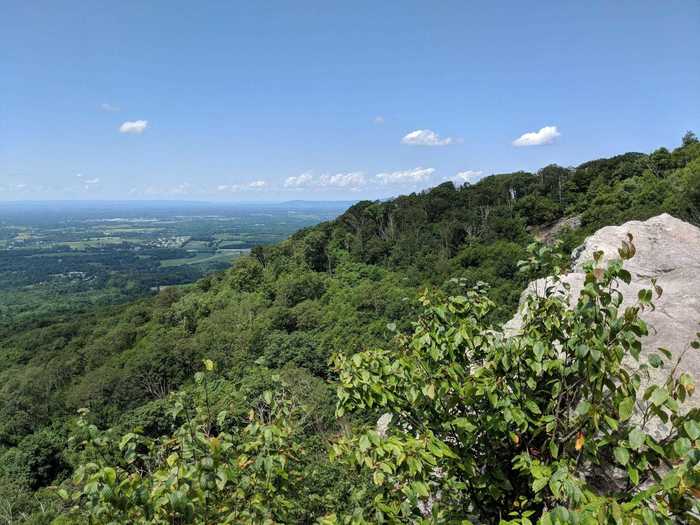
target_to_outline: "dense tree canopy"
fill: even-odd
[[[580,216],[580,229],[563,229],[554,255],[566,253],[598,227],[666,212],[700,224],[700,142],[688,135],[679,148],[596,160],[571,168],[548,166],[537,172],[494,175],[456,188],[450,181],[427,191],[382,202],[359,202],[336,220],[299,231],[283,243],[256,248],[227,271],[211,274],[187,288],[169,288],[150,298],[79,315],[40,320],[0,332],[0,523],[48,523],[95,516],[94,523],[122,523],[135,498],[140,498],[142,523],[169,523],[175,511],[210,523],[230,515],[232,522],[307,522],[317,520],[416,520],[417,502],[435,491],[434,466],[445,470],[444,499],[435,508],[439,516],[472,516],[474,507],[487,504],[491,510],[481,520],[509,519],[506,510],[522,521],[561,506],[584,513],[602,508],[572,464],[575,456],[600,465],[619,454],[633,487],[650,479],[655,461],[691,460],[697,445],[695,430],[663,402],[655,407],[677,418],[672,441],[630,446],[631,422],[620,414],[618,391],[582,389],[566,403],[587,399],[591,406],[563,418],[553,435],[548,428],[557,388],[571,388],[584,363],[588,373],[615,374],[614,370],[597,371],[591,353],[558,364],[556,344],[564,330],[589,338],[582,324],[590,312],[584,308],[568,317],[554,298],[536,306],[546,320],[555,314],[569,323],[558,328],[537,326],[519,344],[491,341],[501,322],[512,316],[529,274],[519,271],[517,262],[528,258],[527,244],[565,217]],[[353,452],[393,455],[367,431],[385,411],[392,414],[390,439],[420,457],[420,466],[379,462],[349,467]],[[419,375],[410,352],[425,351],[438,338],[451,353],[469,343],[476,354],[468,358],[486,374],[480,379],[467,375],[466,364],[441,354]],[[529,366],[534,386],[525,382],[517,392],[533,405],[513,411],[514,399],[478,386],[489,377],[508,381],[516,363]],[[476,389],[458,405],[470,417],[456,425],[444,408],[429,408],[438,392],[443,399],[458,377]],[[395,389],[418,389],[411,411],[402,414],[398,399],[375,400],[393,380],[374,368],[383,360],[404,382]],[[173,474],[174,485],[195,483],[197,494],[149,500]],[[660,491],[669,513],[685,504],[673,487]],[[335,419],[332,387],[341,377],[341,392],[341,419]],[[612,436],[598,451],[587,437],[605,431]],[[476,445],[486,428],[499,446]],[[453,466],[462,462],[465,469],[488,468],[488,478]],[[617,429],[594,414],[604,414],[619,420]],[[674,396],[688,383],[662,386]],[[213,512],[210,502],[223,514],[202,518],[203,507]],[[539,454],[523,457],[525,439]],[[217,364],[216,376],[202,364],[205,359]],[[584,432],[581,448],[568,434]],[[451,299],[477,287],[467,301]],[[422,430],[425,440],[416,438],[406,425]],[[336,461],[327,460],[331,445],[338,447]],[[389,494],[397,482],[412,488]],[[646,498],[629,512],[645,512]],[[603,301],[602,285],[596,284],[596,301]],[[615,501],[629,503],[630,488]],[[470,333],[455,340],[456,326]],[[69,503],[58,496],[58,486],[67,492]],[[417,300],[428,287],[431,299]],[[451,365],[463,367],[452,378]],[[134,435],[120,444],[119,436]],[[612,269],[609,278],[622,277]]]

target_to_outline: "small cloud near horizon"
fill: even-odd
[[[450,180],[457,185],[461,185],[465,183],[473,183],[479,180],[483,175],[483,171],[479,170],[465,170],[457,173],[452,177],[448,177],[444,180]]]
[[[295,190],[307,189],[320,190],[332,188],[353,191],[358,191],[364,188],[391,185],[413,185],[428,182],[436,170],[432,168],[417,167],[412,169],[378,173],[369,179],[363,172],[345,172],[315,176],[310,171],[297,176],[289,176],[284,182],[284,188]]]
[[[135,121],[124,121],[119,128],[119,133],[132,134],[142,134],[148,126],[148,120],[137,120]]]
[[[284,183],[284,188],[299,189],[303,189],[312,188],[316,189],[327,188],[340,188],[347,189],[351,191],[357,191],[368,182],[363,172],[353,172],[330,174],[323,174],[316,178],[312,173],[307,172],[298,176],[292,176],[287,178]]]
[[[385,118],[381,115],[377,115],[379,116],[374,117],[373,122],[380,125],[385,123]]]
[[[147,186],[142,190],[135,188],[133,188],[128,192],[133,195],[155,196],[156,197],[189,195],[195,193],[202,193],[199,189],[194,187],[190,182],[183,182],[174,186],[166,187],[151,185]]]
[[[375,176],[377,181],[383,184],[413,184],[421,182],[425,182],[430,179],[435,170],[434,168],[426,168],[419,167],[409,170],[380,173]]]
[[[360,187],[365,185],[366,181],[364,174],[361,172],[351,172],[349,173],[339,173],[332,175],[322,175],[319,180],[319,184],[324,187],[347,188],[353,191],[357,191]]]
[[[104,103],[100,105],[100,107],[103,111],[110,112],[116,112],[120,111],[120,108],[111,104],[108,103]]]
[[[535,132],[528,132],[523,134],[518,138],[514,140],[512,144],[517,147],[534,146],[550,144],[562,134],[558,130],[557,126],[546,126]]]
[[[429,146],[445,146],[454,143],[456,140],[450,137],[441,138],[438,133],[428,129],[418,129],[407,134],[402,138],[401,142],[408,145]]]
[[[241,191],[252,190],[261,190],[266,188],[270,185],[266,181],[262,180],[257,180],[248,183],[242,184],[222,184],[217,186],[217,191],[222,192],[231,192],[233,193]]]
[[[302,188],[307,186],[311,183],[313,179],[313,175],[309,173],[304,173],[297,176],[291,176],[286,178],[284,184],[284,188]]]

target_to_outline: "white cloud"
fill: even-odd
[[[511,143],[517,147],[543,145],[552,143],[554,139],[560,136],[560,134],[556,126],[546,126],[535,132],[529,132],[522,135]]]
[[[363,173],[359,172],[351,172],[349,173],[339,173],[332,175],[322,175],[319,179],[319,185],[324,186],[343,188],[347,188],[355,190],[366,184],[366,179]]]
[[[188,182],[184,182],[175,186],[169,187],[160,187],[151,185],[146,187],[143,192],[144,194],[149,195],[185,195],[191,193],[193,189],[192,185]]]
[[[268,187],[268,183],[263,180],[257,180],[248,183],[242,184],[234,184],[228,185],[226,184],[218,185],[216,189],[220,192],[232,192],[232,193],[249,190],[260,190]]]
[[[298,176],[291,176],[287,178],[284,183],[284,187],[291,188],[301,188],[309,186],[313,180],[313,176],[309,173],[305,173]]]
[[[85,184],[90,185],[98,184],[100,181],[100,179],[98,178],[93,178],[91,179],[87,179],[83,181]]]
[[[449,177],[445,180],[450,180],[457,185],[461,185],[467,182],[471,183],[479,180],[483,175],[483,171],[470,170],[466,170],[457,173],[453,177]]]
[[[425,168],[419,167],[411,170],[389,172],[385,173],[380,173],[375,176],[380,183],[387,184],[401,184],[425,182],[431,177],[435,170],[432,168]]]
[[[83,174],[81,173],[77,173],[75,176],[78,178],[82,178],[83,176]]]
[[[368,182],[365,176],[362,172],[354,172],[330,174],[325,174],[315,177],[312,173],[308,172],[301,175],[288,177],[284,183],[284,187],[297,189],[306,188],[342,188],[349,189],[354,191],[363,186]]]
[[[126,121],[120,126],[119,131],[122,133],[141,134],[148,126],[148,120],[137,120],[135,121]]]
[[[111,104],[107,103],[103,103],[100,107],[103,111],[112,112],[116,112],[120,110],[120,108]]]
[[[404,144],[426,146],[443,146],[451,144],[455,142],[454,138],[448,137],[442,138],[434,131],[427,129],[419,129],[406,134],[401,141]]]
[[[191,191],[192,187],[190,183],[186,182],[181,184],[180,184],[170,189],[170,192],[174,194],[180,195],[189,194]]]
[[[379,125],[384,124],[385,120],[383,116],[381,115],[377,115],[373,120],[374,123]]]

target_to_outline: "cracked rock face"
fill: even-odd
[[[571,285],[572,303],[577,299],[584,282],[583,263],[592,260],[594,251],[604,251],[603,264],[610,260],[619,258],[617,250],[630,232],[633,236],[637,254],[623,265],[632,275],[630,286],[620,282],[620,290],[625,297],[623,308],[636,302],[638,291],[650,287],[651,278],[657,278],[657,284],[664,289],[661,298],[654,296],[655,310],[642,312],[641,316],[649,325],[649,335],[643,338],[642,358],[660,347],[668,349],[673,355],[673,361],[666,361],[662,369],[652,370],[652,382],[663,382],[678,358],[686,351],[679,367],[679,372],[687,372],[694,377],[696,385],[700,385],[700,351],[690,348],[690,342],[696,339],[696,333],[700,331],[700,229],[665,213],[645,221],[631,221],[619,226],[611,226],[600,229],[572,254],[572,272],[563,276],[563,281]],[[522,322],[519,313],[504,326],[505,334],[516,334]],[[543,289],[544,278],[529,284],[522,297],[539,289]],[[687,401],[690,406],[700,406],[700,395],[696,394]]]

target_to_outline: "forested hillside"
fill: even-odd
[[[450,181],[424,192],[381,202],[359,202],[337,219],[298,232],[279,244],[255,248],[228,270],[209,275],[188,288],[169,288],[150,298],[81,315],[32,322],[0,332],[0,523],[215,523],[218,518],[202,517],[187,490],[169,498],[170,522],[154,517],[126,518],[128,505],[146,504],[147,496],[130,484],[159,470],[198,453],[193,443],[213,439],[241,452],[236,461],[259,457],[238,480],[239,491],[214,476],[200,487],[230,491],[248,514],[236,514],[232,522],[262,523],[266,520],[305,524],[326,516],[331,522],[357,513],[357,508],[372,500],[388,522],[401,520],[401,509],[374,488],[395,472],[375,470],[372,478],[355,466],[328,458],[334,443],[336,457],[342,453],[338,438],[382,416],[381,400],[363,401],[349,383],[340,399],[340,419],[335,414],[337,376],[363,364],[349,356],[375,348],[396,349],[416,330],[413,323],[427,308],[420,291],[427,289],[433,305],[478,286],[484,295],[473,296],[473,304],[486,304],[479,321],[493,327],[511,317],[527,280],[551,268],[533,266],[528,274],[517,263],[533,256],[526,248],[538,234],[565,218],[578,217],[579,228],[561,230],[551,257],[569,253],[587,235],[601,227],[666,212],[694,224],[700,224],[700,142],[689,132],[676,150],[659,149],[650,154],[632,153],[587,162],[572,169],[550,164],[535,173],[519,172],[489,176],[472,185],[456,187]],[[89,478],[94,453],[104,465],[120,465],[114,479],[125,480],[117,502],[84,486],[85,492],[71,501],[69,493]],[[508,512],[548,507],[542,500],[530,507],[512,499],[506,479],[482,505],[509,505]],[[457,478],[444,491],[476,493],[474,487],[465,488]],[[377,378],[367,376],[367,388],[382,396]],[[421,485],[413,485],[413,498],[427,497]],[[216,468],[229,456],[214,450]],[[120,451],[133,453],[132,462],[119,457]],[[497,524],[497,514],[481,517]],[[452,452],[432,450],[439,458]],[[106,437],[97,430],[114,429]],[[228,500],[226,513],[236,506]],[[362,452],[370,447],[360,439]]]

